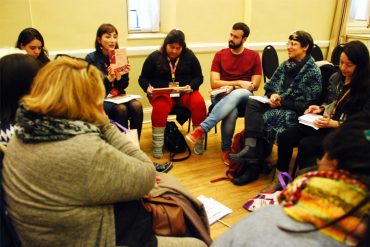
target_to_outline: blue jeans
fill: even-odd
[[[213,100],[214,107],[209,115],[200,125],[205,132],[209,132],[219,121],[223,120],[221,124],[221,131],[222,143],[221,145],[222,151],[227,151],[231,149],[232,141],[235,129],[236,121],[238,117],[238,107],[245,109],[245,106],[249,97],[252,93],[246,89],[236,89],[227,95],[223,97],[215,97]],[[244,110],[240,111],[244,114]]]

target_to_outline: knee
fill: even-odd
[[[121,114],[126,114],[128,113],[128,109],[127,109],[126,105],[122,104],[119,104],[115,106],[115,111]]]
[[[166,97],[162,97],[161,96],[154,98],[151,102],[153,109],[153,110],[157,110],[164,111],[168,110],[168,112],[170,111],[171,107],[171,103]]]
[[[135,111],[142,111],[143,107],[142,109],[142,105],[140,101],[136,100],[132,100],[130,103],[130,107]]]

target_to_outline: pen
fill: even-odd
[[[231,228],[231,226],[223,221],[221,220],[217,220],[217,221],[226,226],[230,228]]]

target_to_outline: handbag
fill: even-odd
[[[162,197],[157,197],[146,196],[144,199],[144,207],[148,212],[152,214],[153,220],[153,229],[156,235],[165,236],[184,236],[186,231],[186,227],[183,209],[177,204],[174,200]]]
[[[128,129],[123,126],[117,122],[113,120],[111,120],[111,123],[117,126],[126,136],[136,147],[140,149],[140,145],[138,137],[137,129]]]

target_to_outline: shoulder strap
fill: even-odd
[[[178,162],[183,161],[187,159],[191,156],[191,150],[187,143],[185,143],[187,150],[188,154],[184,157],[180,158],[175,158],[173,157],[177,154],[175,153],[170,153],[170,161],[174,162]]]

